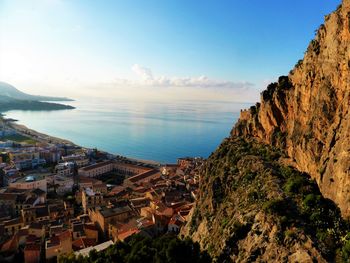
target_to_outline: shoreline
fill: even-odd
[[[63,144],[68,146],[79,147],[82,149],[92,149],[90,148],[84,147],[76,144],[71,141],[46,134],[37,131],[29,128],[22,124],[18,124],[14,122],[18,120],[7,118],[1,113],[0,118],[3,123],[6,123],[7,127],[8,127],[14,130],[19,134],[39,142],[39,143],[56,144]],[[163,163],[153,160],[147,160],[124,156],[119,154],[114,154],[101,150],[100,151],[111,155],[116,158],[125,160],[126,161],[134,163],[150,165],[155,166],[161,166]]]

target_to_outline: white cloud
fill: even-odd
[[[247,82],[238,82],[212,79],[205,76],[191,77],[176,77],[158,76],[154,74],[151,69],[135,64],[131,68],[138,78],[134,79],[128,78],[118,78],[111,81],[105,81],[91,85],[85,89],[95,96],[105,96],[137,100],[150,100],[154,101],[159,100],[165,101],[170,100],[194,100],[240,102],[256,102],[259,98],[259,93],[254,84]],[[95,94],[97,89],[100,94]]]
[[[154,76],[152,70],[146,67],[136,64],[132,66],[132,70],[140,79],[136,81],[125,79],[116,79],[115,82],[116,85],[129,86],[152,87],[162,87],[166,88],[177,87],[200,88],[225,89],[249,89],[255,86],[251,83],[247,82],[242,82],[224,81],[211,79],[205,76],[193,77],[172,77],[160,76],[158,77]]]
[[[134,64],[132,67],[133,72],[134,72],[140,77],[144,80],[153,80],[153,76],[152,72],[149,68],[143,67],[137,64]]]

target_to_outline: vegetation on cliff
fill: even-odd
[[[280,78],[278,82],[270,84],[261,95],[261,101],[258,106],[242,112],[239,120],[235,128],[232,132],[232,136],[243,136],[249,138],[253,137],[264,143],[280,147],[288,156],[296,168],[307,173],[316,180],[323,195],[336,203],[341,210],[343,217],[350,217],[350,193],[348,189],[350,184],[349,170],[350,162],[350,153],[349,149],[350,141],[350,92],[350,55],[349,51],[350,39],[350,0],[343,0],[341,5],[332,14],[325,16],[325,22],[317,30],[315,38],[310,42],[303,59],[298,61],[287,77]]]
[[[284,164],[284,155],[277,149],[254,141],[241,138],[231,138],[225,140],[221,145],[208,159],[203,176],[200,190],[201,195],[192,216],[192,220],[187,227],[188,234],[213,256],[217,262],[244,261],[266,261],[271,260],[280,262],[297,261],[301,259],[322,262],[346,259],[349,255],[349,246],[347,233],[350,229],[348,224],[342,219],[340,211],[332,201],[322,196],[315,181],[306,174],[298,171]]]
[[[93,250],[90,252],[89,257],[76,256],[72,254],[60,257],[59,259],[59,263],[97,263],[101,262],[106,263],[113,262],[124,263],[151,263],[155,262],[164,263],[207,263],[211,262],[210,256],[205,252],[201,252],[198,243],[194,243],[189,239],[181,240],[173,235],[166,235],[158,238],[152,239],[137,235],[127,242],[119,242],[111,246],[104,251],[100,252]]]
[[[74,109],[74,107],[67,105],[57,103],[53,103],[37,101],[25,100],[21,100],[10,98],[6,96],[1,96],[0,94],[0,112],[3,112],[11,110],[21,110],[42,111],[60,110],[67,109]]]

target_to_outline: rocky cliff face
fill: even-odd
[[[303,174],[284,164],[284,154],[277,149],[245,138],[227,138],[210,157],[202,174],[199,199],[188,224],[183,230],[184,235],[191,236],[194,241],[198,241],[203,249],[207,250],[216,262],[330,262],[339,261],[343,258],[347,260],[347,233],[349,229],[341,217],[340,211],[333,202],[322,197],[317,185],[307,174]]]
[[[240,120],[232,131],[232,136],[255,137],[265,143],[281,147],[285,151],[295,167],[299,170],[310,174],[317,182],[323,195],[338,203],[344,217],[350,217],[350,111],[350,7],[350,0],[344,0],[335,12],[325,17],[325,24],[321,25],[314,40],[312,40],[305,54],[304,59],[299,61],[287,77],[281,77],[277,83],[270,84],[261,96],[261,102],[247,110],[241,112]]]
[[[350,29],[350,0],[344,0],[334,13],[325,17],[325,24],[320,26],[315,38],[308,47],[304,57],[287,76],[280,77],[277,82],[269,85],[261,95],[261,102],[242,112],[239,120],[233,129],[230,138],[226,139],[208,159],[201,178],[200,195],[190,221],[181,233],[190,236],[212,255],[217,262],[271,262],[350,262],[350,226],[343,221],[342,216],[350,218]]]

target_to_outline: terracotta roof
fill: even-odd
[[[20,239],[20,237],[28,236],[29,232],[28,228],[24,228],[20,229],[17,233],[17,235]]]
[[[61,234],[58,235],[60,241],[65,241],[63,240],[71,239],[71,234],[69,230],[65,230],[67,231],[61,233]]]
[[[32,190],[31,192],[39,196],[45,194],[46,192],[42,190],[37,188],[37,189]]]
[[[179,227],[183,225],[184,223],[181,219],[179,215],[174,215],[169,222],[169,225],[177,225]]]
[[[46,247],[48,248],[56,246],[59,246],[60,244],[60,239],[56,236],[54,236],[52,237],[46,241]]]
[[[95,225],[85,224],[84,227],[84,229],[93,230],[94,231],[98,231],[97,227]]]
[[[75,232],[82,232],[84,231],[84,227],[82,223],[73,223],[72,231]]]
[[[172,208],[164,207],[165,208],[161,208],[157,210],[158,214],[161,215],[168,216],[166,217],[171,217],[173,215],[174,211]]]
[[[57,234],[62,232],[63,226],[61,225],[57,225],[59,226],[52,226],[50,227],[50,231],[51,235],[53,234]]]
[[[94,238],[82,238],[84,245],[85,249],[87,247],[95,246],[96,244],[96,242]]]
[[[40,247],[41,248],[39,244],[26,244],[25,249],[23,250],[28,251],[40,251]]]
[[[122,186],[117,186],[113,187],[111,191],[110,191],[108,195],[116,195],[121,193],[126,190],[126,188]]]
[[[42,229],[43,228],[43,224],[40,222],[32,222],[29,227],[32,229]]]
[[[84,171],[88,171],[102,167],[108,165],[113,164],[113,162],[111,161],[106,161],[102,162],[91,165],[81,168],[78,170]]]
[[[4,222],[4,225],[7,226],[13,225],[20,224],[22,223],[22,219],[20,218],[14,218],[16,219],[12,219]]]
[[[17,235],[14,235],[14,236],[3,244],[1,248],[1,252],[10,251],[16,251],[18,248],[18,239]]]
[[[17,195],[16,194],[8,193],[0,193],[0,200],[6,200],[11,201],[9,200],[15,201],[17,199]]]
[[[133,183],[138,182],[144,180],[149,177],[153,176],[157,174],[158,175],[160,175],[160,172],[154,169],[154,170],[147,171],[131,177],[126,180],[128,180]]]
[[[34,235],[28,235],[26,239],[26,244],[35,243],[39,240],[41,239],[39,238]]]
[[[82,239],[83,238],[79,238],[79,239],[73,241],[72,244],[72,249],[75,251],[77,251],[81,249],[85,248],[84,243]]]
[[[78,176],[79,183],[90,183],[94,184],[102,182],[101,181],[94,178],[82,176]]]
[[[127,238],[131,236],[140,232],[140,230],[136,228],[137,229],[134,229],[128,230],[119,234],[118,235],[118,239],[122,241],[123,241]]]
[[[36,217],[47,217],[49,216],[49,212],[48,207],[44,206],[46,207],[42,207],[36,208]]]

